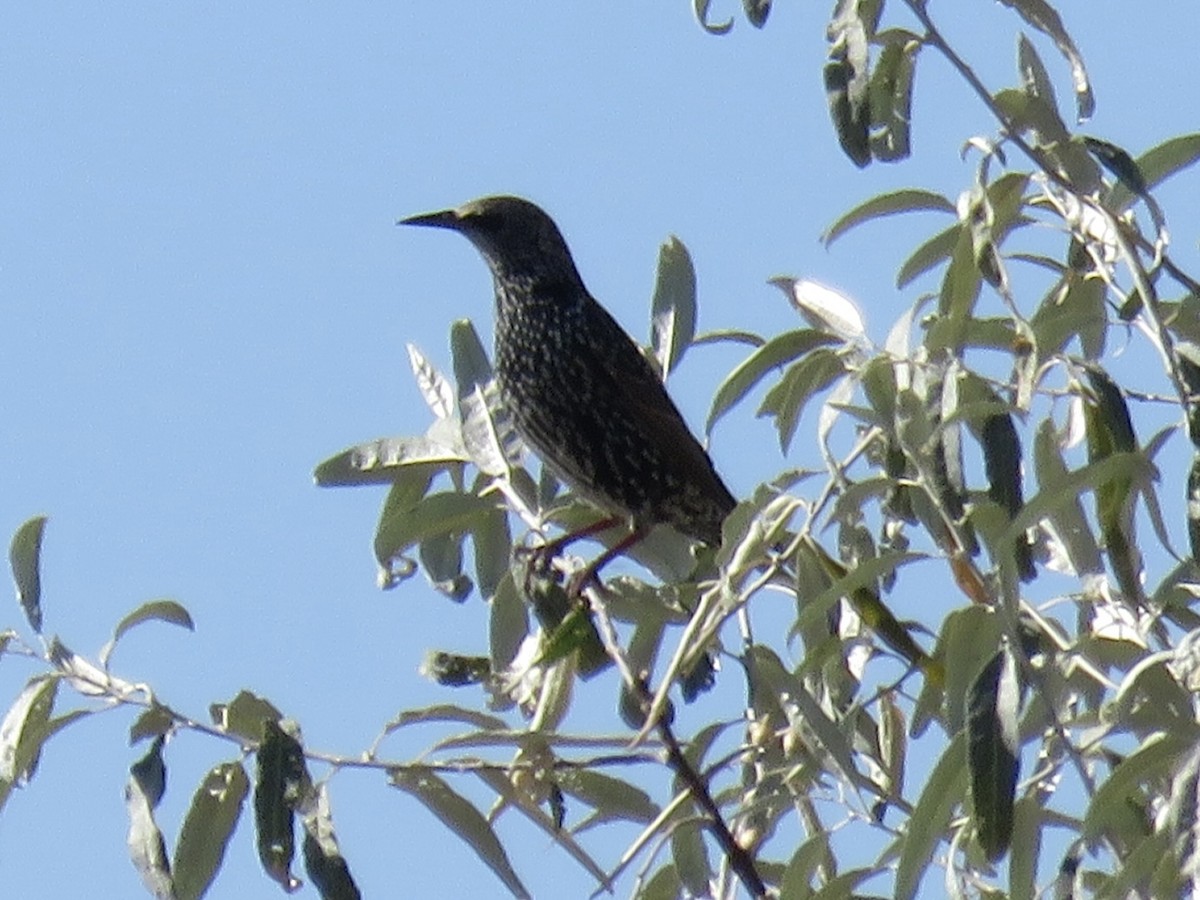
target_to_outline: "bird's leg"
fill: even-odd
[[[644,539],[649,529],[635,526],[631,532],[595,559],[586,567],[573,575],[569,581],[566,589],[568,597],[575,598],[580,596],[584,588],[594,581],[598,582],[598,574],[601,568],[613,559]]]
[[[531,566],[535,571],[544,571],[549,565],[550,561],[560,554],[566,547],[573,543],[622,524],[624,520],[615,516],[609,516],[601,519],[583,528],[562,535],[557,538],[529,551],[532,557]]]

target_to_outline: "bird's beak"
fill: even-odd
[[[409,225],[445,228],[457,230],[461,227],[462,218],[456,209],[435,212],[416,215],[398,220],[397,225]]]

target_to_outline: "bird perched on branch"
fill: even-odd
[[[483,256],[493,275],[495,291],[495,364],[501,399],[518,434],[556,475],[607,515],[594,525],[553,542],[555,552],[567,542],[624,523],[630,533],[590,565],[580,586],[604,564],[637,542],[655,525],[666,524],[713,547],[721,542],[721,524],[736,502],[666,391],[661,380],[636,343],[587,291],[558,227],[540,207],[512,195],[478,199],[459,208],[409,217],[399,224],[447,228],[465,235]]]

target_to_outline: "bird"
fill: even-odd
[[[533,202],[516,196],[487,196],[455,208],[407,217],[397,224],[448,229],[464,235],[484,258],[494,280],[494,358],[500,400],[517,434],[555,475],[601,512],[603,519],[552,542],[555,553],[569,542],[623,524],[628,533],[590,565],[583,580],[593,578],[600,567],[642,539],[655,526],[664,524],[709,546],[720,546],[722,523],[737,503],[666,390],[661,378],[637,344],[586,288],[562,233],[551,217]]]

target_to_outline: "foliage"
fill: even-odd
[[[1054,10],[1041,0],[1008,0],[1032,35],[1020,35],[1015,86],[990,91],[944,39],[923,2],[840,0],[829,24],[825,79],[836,138],[858,166],[907,157],[915,68],[930,52],[945,57],[997,120],[997,134],[968,138],[976,179],[955,199],[917,188],[869,198],[827,228],[828,244],[883,217],[920,213],[944,218],[898,268],[899,288],[939,279],[874,344],[855,302],[808,280],[775,280],[801,322],[783,334],[695,333],[695,276],[687,250],[675,238],[664,244],[651,312],[653,356],[668,375],[690,347],[724,341],[749,347],[716,392],[705,431],[755,395],[787,455],[806,416],[815,417],[820,467],[782,471],[739,504],[714,555],[663,532],[632,550],[642,575],[617,575],[576,603],[561,586],[583,561],[561,556],[547,569],[526,548],[589,522],[595,514],[522,455],[497,403],[489,359],[470,322],[452,326],[453,379],[410,346],[411,367],[434,419],[425,434],[362,443],[316,467],[320,485],[389,485],[374,543],[382,587],[395,587],[418,573],[456,603],[477,592],[491,624],[487,654],[438,653],[425,662],[428,675],[475,700],[401,713],[362,757],[316,753],[272,704],[247,692],[212,708],[209,725],[111,672],[110,653],[129,630],[151,620],[192,627],[184,607],[159,599],[128,614],[94,663],[41,634],[39,557],[45,518],[32,519],[14,536],[10,556],[20,603],[37,641],[0,633],[0,651],[45,661],[0,721],[0,802],[34,775],[43,745],[72,722],[115,703],[139,709],[130,738],[152,744],[129,772],[130,854],[152,895],[200,898],[209,887],[250,794],[262,867],[286,890],[293,890],[298,815],[306,873],[322,897],[359,896],[334,836],[327,795],[332,776],[350,768],[373,770],[418,800],[489,867],[514,897],[528,894],[492,822],[504,810],[523,815],[606,889],[636,870],[635,894],[648,898],[775,892],[786,898],[847,896],[864,891],[911,898],[938,876],[950,894],[1031,897],[1039,892],[1169,896],[1195,887],[1200,730],[1191,696],[1196,684],[1200,530],[1200,288],[1170,259],[1165,217],[1150,191],[1200,157],[1200,134],[1172,138],[1140,156],[1068,127],[1037,45],[1050,41],[1068,68],[1079,120],[1095,105],[1083,59]],[[183,728],[232,743],[234,756],[202,776],[171,859],[153,813],[165,789],[166,740]],[[615,669],[628,734],[578,734],[569,729],[574,681]],[[955,584],[959,593],[940,623],[902,623],[888,604],[895,592]],[[1111,366],[1110,340],[1123,331],[1156,363],[1157,384],[1133,390]],[[434,721],[458,729],[412,761],[387,759],[379,748],[388,735]],[[634,834],[614,864],[595,860],[579,836],[625,824]],[[1189,475],[1164,478],[1158,459],[1179,431],[1195,446]],[[741,699],[733,715],[706,709],[716,658]],[[1188,522],[1165,522],[1157,497],[1162,486],[1187,494]],[[791,610],[785,634],[752,625],[782,598]],[[675,684],[706,724],[681,738]],[[485,814],[456,782],[474,780],[496,798]],[[696,17],[713,34],[730,30],[697,0]],[[762,28],[771,4],[746,0],[747,20]],[[1190,552],[1179,556],[1169,536],[1184,528]],[[1164,410],[1176,420],[1147,436]],[[911,28],[886,24],[906,11]]]

